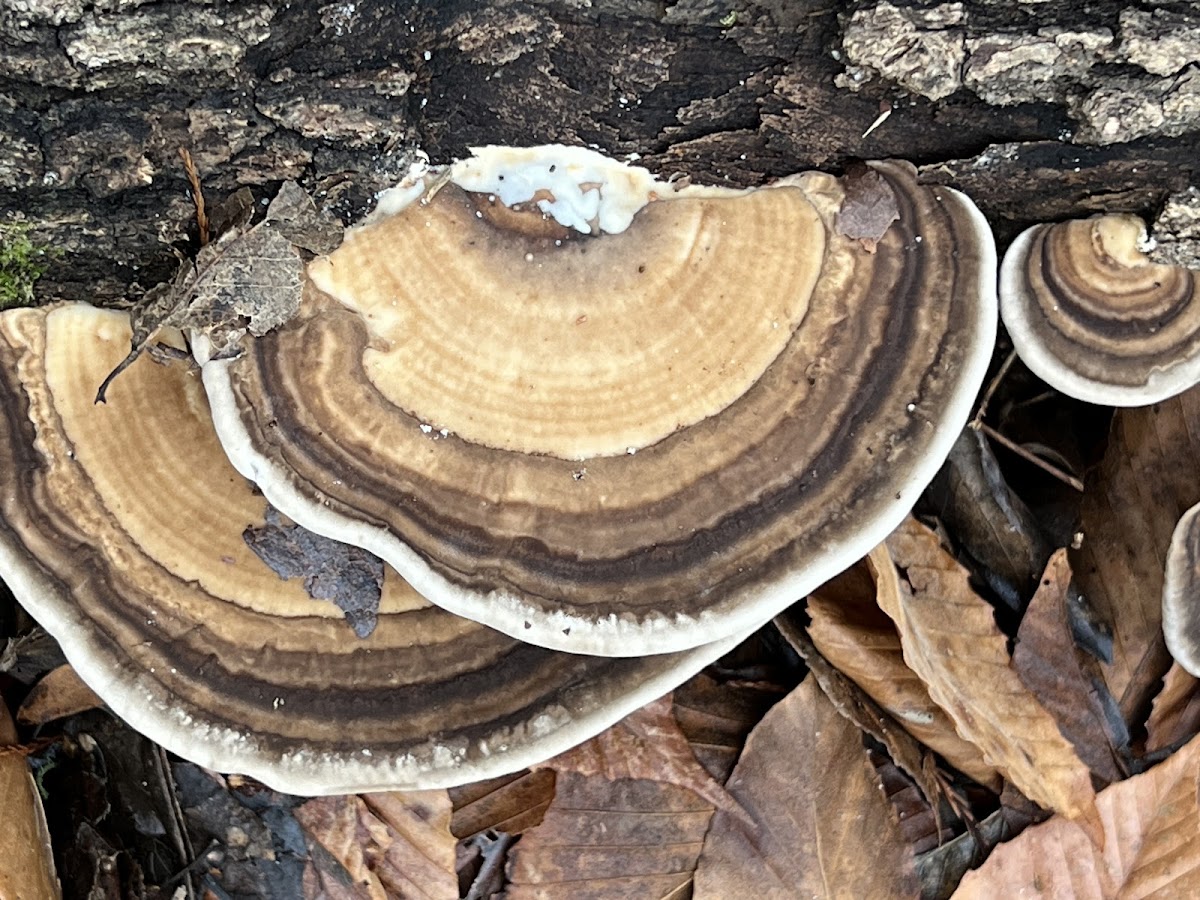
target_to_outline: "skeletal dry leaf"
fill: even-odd
[[[1144,773],[1105,788],[1097,797],[1097,811],[1103,830],[1103,842],[1098,846],[1079,824],[1060,816],[1028,829],[1013,840],[996,848],[980,868],[965,875],[953,900],[991,900],[996,897],[1099,898],[1188,898],[1200,896],[1200,738],[1196,738],[1166,761]]]
[[[494,830],[516,835],[540,823],[555,794],[555,774],[553,770],[525,771],[449,789],[449,793],[453,806],[451,832],[462,841],[488,830]]]
[[[1148,753],[1162,750],[1189,740],[1200,731],[1200,681],[1175,662],[1163,679],[1162,689],[1154,699],[1152,710],[1146,725],[1147,736],[1145,749]]]
[[[0,898],[19,900],[52,900],[61,896],[54,863],[49,833],[40,797],[24,755],[15,750],[16,730],[7,707],[0,701],[0,824]]]
[[[1081,513],[1082,546],[1071,558],[1077,584],[1099,616],[1111,624],[1113,635],[1113,663],[1104,667],[1104,676],[1130,727],[1141,724],[1152,697],[1171,662],[1161,634],[1161,611],[1164,565],[1172,532],[1183,512],[1200,501],[1200,387],[1196,388],[1148,407],[1121,409],[1115,415],[1103,464],[1087,478]]]
[[[672,713],[672,699],[669,695],[648,704],[588,741],[534,768],[552,768],[560,773],[573,772],[585,775],[597,775],[609,779],[645,779],[688,788],[717,808],[736,809],[736,805],[721,786],[698,761],[686,737],[680,729]]]
[[[525,833],[509,853],[507,873],[510,882],[505,900],[610,900],[615,897],[646,898],[685,898],[714,808],[689,789],[654,781],[606,778],[569,773],[559,773],[556,795],[541,824]]]
[[[859,564],[810,596],[807,607],[811,622],[808,630],[814,644],[824,657],[857,685],[916,739],[939,754],[951,765],[983,785],[999,791],[999,777],[994,767],[986,763],[977,747],[959,736],[949,716],[932,700],[924,683],[905,662],[900,638],[895,624],[876,602],[876,585],[867,564]],[[886,548],[878,548],[873,552],[877,568],[887,564]]]
[[[305,885],[309,900],[328,896],[357,900],[456,900],[458,893],[455,852],[456,840],[450,830],[451,802],[445,790],[397,792],[315,798],[294,809],[294,815],[305,831],[312,851],[310,867],[305,874]]]
[[[992,607],[973,592],[967,571],[944,550],[933,532],[910,517],[885,542],[892,564],[881,565],[876,571],[880,605],[897,624],[906,662],[927,685],[931,697],[952,717],[960,736],[979,747],[986,759],[1031,800],[1073,818],[1094,817],[1095,796],[1089,771],[1048,712],[1037,701],[1011,668],[1006,640],[995,624]]]
[[[1119,747],[1128,747],[1128,736],[1095,660],[1081,653],[1074,644],[1067,603],[1072,575],[1065,548],[1051,555],[1041,582],[1022,619],[1011,663],[1021,681],[1058,723],[1060,732],[1071,742],[1080,758],[1105,784],[1120,780],[1126,775]]]
[[[56,668],[43,677],[32,689],[19,708],[17,718],[23,725],[43,725],[54,720],[102,706],[103,702],[80,678],[68,663]]]
[[[913,857],[897,825],[862,745],[861,731],[835,710],[811,677],[769,711],[750,736],[729,784],[729,790],[749,815],[749,821],[718,811],[706,836],[695,879],[695,900],[727,900],[731,898],[898,898],[919,896]]]

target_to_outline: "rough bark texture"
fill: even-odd
[[[43,297],[80,297],[108,303],[132,299],[171,272],[171,248],[195,239],[194,217],[178,148],[190,148],[211,200],[247,184],[263,199],[284,179],[297,179],[344,219],[361,213],[377,190],[395,181],[418,147],[440,162],[477,143],[582,142],[618,154],[637,153],[652,170],[742,186],[807,167],[840,167],[851,157],[903,157],[925,164],[928,177],[962,187],[976,199],[1004,242],[1026,223],[1105,209],[1157,214],[1168,195],[1195,183],[1200,141],[1200,17],[1193,4],[1102,0],[1083,6],[1020,0],[970,0],[917,7],[914,0],[837,5],[824,0],[558,0],[480,3],[407,0],[215,0],[0,0],[0,221],[26,219],[39,239],[61,250],[38,290]],[[888,108],[891,115],[865,138],[862,133]]]

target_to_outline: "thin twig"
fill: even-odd
[[[209,242],[209,222],[207,217],[205,203],[198,172],[190,153],[186,148],[180,147],[179,151],[191,188],[194,203],[199,234],[199,242],[202,247]]]
[[[196,858],[193,846],[187,831],[187,826],[178,796],[178,788],[171,772],[169,760],[164,749],[156,745],[155,750],[160,786],[169,803],[171,812],[169,831],[184,867],[181,871],[188,900],[195,900],[196,896],[192,878],[192,871]]]
[[[1044,471],[1080,492],[1084,492],[1084,485],[1081,480],[1069,474],[1025,449],[986,424],[981,422],[976,427],[986,435]]]
[[[985,415],[989,404],[1000,384],[1008,372],[1016,358],[1016,351],[1012,350],[988,385],[975,416],[969,426],[978,429]]]

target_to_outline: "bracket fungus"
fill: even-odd
[[[1173,658],[1188,672],[1195,677],[1200,678],[1200,505],[1186,511],[1174,530],[1166,559],[1162,606],[1163,630],[1166,644]]]
[[[1017,237],[1006,254],[1000,272],[1000,312],[1019,356],[1035,374],[1063,393],[1088,402],[1114,406],[1146,406],[1186,390],[1200,380],[1200,303],[1198,273],[1186,268],[1151,263],[1141,249],[1146,246],[1145,226],[1139,218],[1129,215],[1104,215],[1089,219],[1033,226]]]
[[[989,228],[971,201],[951,189],[919,185],[911,165],[872,163],[899,216],[874,241],[847,237],[836,225],[847,194],[837,177],[813,172],[791,176],[761,190],[739,191],[666,182],[588,150],[551,146],[523,149],[480,147],[469,160],[407,179],[332,255],[312,263],[299,315],[231,360],[206,359],[203,339],[195,342],[217,429],[231,461],[285,514],[313,531],[363,547],[387,560],[430,601],[524,640],[581,654],[630,655],[676,651],[755,627],[862,556],[896,526],[941,464],[968,416],[991,354],[995,329],[995,251]]]
[[[127,316],[79,305],[5,312],[0,324],[0,574],[26,609],[59,640],[76,670],[119,716],[163,746],[211,768],[250,774],[282,790],[305,794],[452,785],[513,771],[563,751],[668,690],[731,647],[737,637],[681,654],[628,659],[571,656],[528,645],[431,606],[390,570],[377,569],[378,610],[368,638],[357,637],[334,604],[312,598],[299,577],[284,580],[257,555],[246,536],[268,528],[264,498],[228,465],[213,430],[203,389],[194,372],[141,359],[112,385],[107,407],[92,404],[96,386],[125,354],[131,337]]]

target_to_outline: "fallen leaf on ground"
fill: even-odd
[[[730,682],[720,683],[702,672],[677,688],[673,696],[673,713],[696,758],[717,781],[723,784],[729,777],[743,748],[747,736],[772,705],[780,699],[782,692],[756,685]]]
[[[509,852],[507,900],[609,900],[616,897],[643,898],[681,898],[686,896],[714,807],[688,789],[653,781],[622,779],[611,781],[599,776],[559,773],[556,795],[541,824],[527,832]]]
[[[1095,796],[1089,771],[1051,717],[1011,670],[1006,640],[995,624],[992,607],[975,594],[969,583],[969,574],[941,547],[935,534],[910,516],[885,542],[894,565],[882,565],[876,572],[880,605],[897,623],[907,663],[927,685],[931,696],[953,719],[960,736],[979,747],[985,758],[1036,803],[1074,818],[1094,815]]]
[[[1170,662],[1161,633],[1161,601],[1165,560],[1173,529],[1183,512],[1200,501],[1200,391],[1199,387],[1151,406],[1117,410],[1103,464],[1087,478],[1081,514],[1082,546],[1071,557],[1076,581],[1098,615],[1110,623],[1113,633],[1113,661],[1104,668],[1105,678],[1131,728],[1143,722],[1150,700]]]
[[[737,808],[722,787],[697,760],[686,737],[680,729],[672,713],[672,699],[669,695],[648,704],[590,740],[535,767],[553,769],[560,773],[573,772],[585,775],[598,775],[608,779],[638,779],[655,781],[687,788],[719,808]]]
[[[949,716],[932,700],[924,683],[904,661],[900,637],[894,623],[876,602],[876,586],[868,565],[860,564],[821,588],[809,598],[810,636],[821,654],[857,685],[916,739],[939,754],[951,765],[983,785],[999,791],[999,777],[995,769],[984,761],[978,748],[959,736]],[[887,565],[886,548],[876,548],[876,566]]]
[[[453,805],[451,832],[462,841],[487,830],[502,831],[511,834],[518,834],[540,823],[555,794],[555,771],[544,770],[525,771],[449,789],[449,795]]]
[[[1119,748],[1128,748],[1128,736],[1095,660],[1080,653],[1074,644],[1067,603],[1072,574],[1065,550],[1058,550],[1050,559],[1041,582],[1022,620],[1012,658],[1012,666],[1021,681],[1058,723],[1059,730],[1072,744],[1081,760],[1106,784],[1120,780],[1127,775]],[[1113,728],[1120,729],[1120,734],[1110,733]]]
[[[45,675],[33,688],[22,703],[17,716],[19,722],[31,725],[42,725],[57,719],[103,706],[103,701],[86,685],[69,664],[64,664]]]
[[[1194,739],[1171,758],[1147,772],[1106,788],[1097,797],[1097,809],[1104,837],[1101,850],[1078,824],[1060,816],[1028,829],[1012,841],[995,849],[984,865],[964,877],[954,900],[1031,896],[1054,898],[1187,898],[1200,896],[1200,808],[1198,796],[1200,773],[1200,739]]]
[[[914,854],[924,853],[939,845],[941,839],[937,817],[932,806],[916,783],[884,753],[869,749],[868,756],[884,793],[895,812],[898,825],[906,843]]]
[[[1164,749],[1189,740],[1200,731],[1200,681],[1175,663],[1164,677],[1162,688],[1154,700],[1152,710],[1146,725],[1147,737],[1145,749],[1148,753]]]
[[[899,898],[920,896],[913,860],[863,749],[861,732],[835,710],[811,677],[775,706],[753,731],[729,783],[729,790],[748,814],[751,822],[718,811],[706,838],[695,880],[695,900],[728,900],[732,898]]]
[[[451,803],[445,790],[433,790],[315,798],[295,809],[294,815],[313,843],[323,851],[311,853],[313,863],[305,874],[305,888],[310,898],[327,896],[359,900],[457,900],[458,892],[455,851],[456,841],[450,830]]]
[[[57,879],[46,820],[39,795],[25,757],[15,746],[17,737],[16,729],[6,706],[0,701],[0,822],[4,822],[0,829],[0,898],[19,900],[49,900],[61,896]]]

